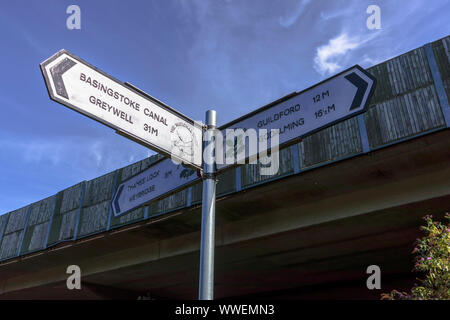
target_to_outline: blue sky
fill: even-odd
[[[62,48],[66,49],[122,81],[128,81],[194,119],[203,120],[206,109],[218,110],[219,124],[223,124],[294,91],[299,91],[355,64],[368,67],[450,34],[450,1],[388,0],[379,1],[343,0],[256,0],[215,0],[81,1],[17,0],[0,2],[0,51],[2,76],[0,82],[0,215],[49,196],[81,181],[90,179],[145,158],[153,152],[118,135],[108,128],[50,100],[39,67],[40,63]],[[370,30],[366,27],[367,7],[373,3],[381,8],[381,30]],[[77,4],[81,10],[81,30],[66,29],[67,6]]]

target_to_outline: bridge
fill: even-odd
[[[258,165],[244,165],[222,173],[217,186],[215,284],[215,297],[219,299],[240,298],[290,298],[298,299],[369,298],[378,299],[381,293],[395,288],[405,290],[411,288],[415,278],[411,253],[415,239],[420,236],[421,217],[426,214],[441,216],[450,208],[450,37],[446,37],[369,68],[369,72],[377,78],[377,86],[367,112],[318,132],[280,151],[280,170],[276,176],[260,176]],[[154,299],[193,299],[197,298],[201,212],[201,183],[197,184],[117,218],[112,215],[110,201],[116,187],[124,180],[146,169],[162,156],[156,155],[92,180],[81,182],[50,197],[0,216],[0,299],[88,299],[135,298],[146,295]],[[66,268],[74,264],[80,266],[82,273],[82,290],[68,290],[66,286]],[[381,269],[381,290],[369,290],[366,286],[366,267],[377,264]]]

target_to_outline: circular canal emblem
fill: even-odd
[[[170,131],[171,132],[172,154],[182,159],[193,158],[194,154],[194,148],[196,141],[192,129],[182,122],[178,122],[173,125]]]

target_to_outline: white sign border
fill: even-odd
[[[166,157],[162,157],[162,158],[155,161],[156,162],[151,163],[149,167],[144,170],[137,173],[120,182],[115,188],[112,196],[110,202],[111,218],[118,218],[135,210],[141,207],[145,207],[149,206],[156,201],[160,200],[178,192],[180,192],[192,186],[201,181],[201,177],[198,176],[199,171],[197,169],[196,172],[197,178],[191,181],[189,181],[177,187],[141,204],[126,210],[115,216],[113,207],[115,198],[117,195],[118,190],[120,186],[125,184],[136,177],[142,174],[146,171],[160,163],[164,161],[171,161],[171,159]],[[165,214],[168,212],[164,212],[156,215],[152,215],[153,218],[159,215]]]
[[[174,114],[190,124],[194,127],[200,127],[199,123],[193,120],[169,106],[147,94],[144,94],[138,90],[133,86],[128,85],[124,83],[87,62],[79,57],[64,49],[62,49],[40,64],[40,68],[45,81],[46,86],[50,99],[67,107],[91,119],[101,123],[114,130],[119,134],[139,144],[151,149],[168,157],[176,160],[186,165],[194,168],[198,170],[202,170],[202,164],[198,165],[194,163],[189,163],[183,159],[171,154],[171,152],[163,149],[150,142],[144,140],[129,132],[127,132],[116,126],[109,123],[102,119],[90,114],[68,102],[54,95],[50,85],[52,82],[44,68],[59,57],[64,54],[81,63],[86,65],[104,76],[145,99],[150,101],[168,112]],[[200,146],[201,160],[203,155],[203,142],[201,141]],[[203,134],[203,128],[200,128],[202,132]]]
[[[373,81],[373,83],[363,107],[347,116],[326,124],[302,135],[285,142],[279,145],[279,149],[287,147],[301,141],[302,139],[306,137],[336,124],[357,116],[366,112],[367,110],[376,87],[377,79],[371,74],[359,65],[356,64],[342,71],[337,74],[323,80],[299,92],[293,92],[289,94],[240,117],[225,124],[217,128],[218,130],[223,131],[227,129],[235,124],[247,119],[259,113],[267,110],[304,93],[317,87],[356,68],[357,69]],[[217,170],[217,173],[222,173],[239,165],[235,163],[234,164],[226,166]],[[245,162],[247,163],[249,157],[245,157]],[[264,151],[259,151],[258,154]]]

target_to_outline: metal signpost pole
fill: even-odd
[[[216,184],[215,143],[213,137],[216,126],[217,116],[215,110],[208,110],[206,113],[206,121],[207,129],[204,141],[206,141],[204,154],[203,175],[202,214],[200,261],[199,288],[199,300],[213,300],[214,290],[214,260],[215,238],[215,213],[216,191]]]

